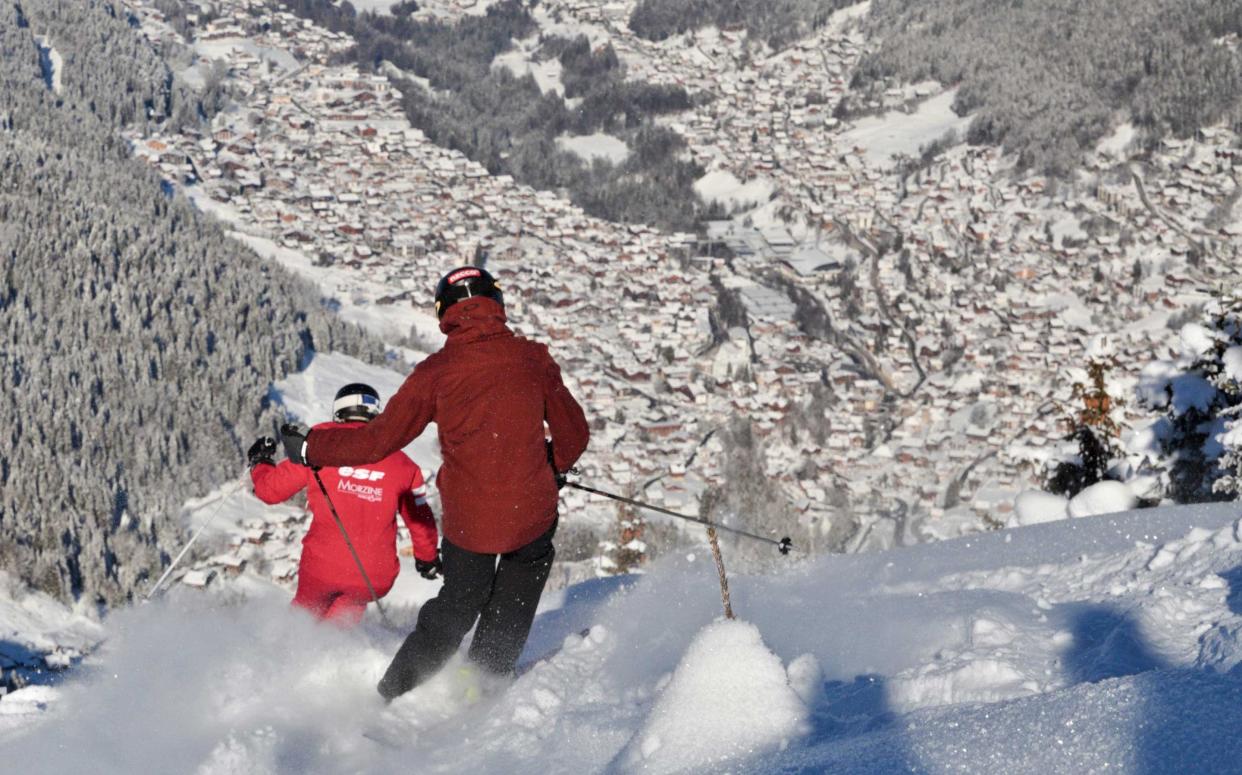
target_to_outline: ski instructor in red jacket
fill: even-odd
[[[444,584],[438,596],[421,608],[415,629],[404,641],[377,688],[389,700],[412,689],[442,667],[478,619],[468,658],[493,674],[512,674],[528,635],[554,556],[552,541],[557,522],[558,486],[587,446],[589,431],[583,411],[563,383],[560,371],[545,346],[517,336],[507,327],[502,294],[492,275],[478,267],[462,267],[445,275],[436,287],[435,302],[446,344],[419,364],[378,417],[361,428],[281,428],[289,458],[310,466],[364,465],[379,460],[416,438],[431,421],[437,424],[443,462],[437,480],[442,502],[442,561]],[[547,436],[551,436],[551,466]]]
[[[254,494],[267,505],[284,502],[305,488],[313,521],[303,541],[294,603],[319,618],[347,625],[358,624],[371,598],[368,579],[378,598],[388,594],[399,572],[395,515],[400,514],[412,538],[416,569],[424,578],[435,579],[439,568],[437,553],[437,530],[420,467],[400,450],[367,467],[326,468],[315,472],[287,460],[275,464],[276,443],[268,437],[257,440],[248,451]],[[379,414],[379,396],[373,387],[359,382],[343,386],[334,397],[333,422],[316,425],[317,430],[332,428],[360,428]],[[333,499],[327,502],[314,476],[318,475]],[[356,562],[341,532],[343,527],[358,558]],[[358,563],[366,570],[367,579],[363,579]],[[332,507],[341,520],[338,527]]]

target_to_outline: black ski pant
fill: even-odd
[[[447,540],[442,541],[441,554],[444,583],[438,595],[421,608],[414,631],[406,638],[377,687],[380,694],[389,700],[412,689],[438,671],[459,647],[462,640],[478,619],[478,624],[468,654],[470,660],[492,673],[503,675],[512,674],[530,631],[541,594],[547,580],[555,553],[552,540],[557,527],[555,523],[545,534],[517,550],[500,555],[474,553],[453,545]]]

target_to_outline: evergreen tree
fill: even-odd
[[[1223,337],[1218,341],[1219,365],[1211,379],[1217,390],[1223,404],[1217,418],[1225,423],[1225,432],[1217,438],[1224,450],[1217,463],[1218,478],[1213,482],[1213,493],[1221,497],[1238,498],[1242,493],[1242,297],[1222,295],[1222,300],[1215,321]]]
[[[1053,493],[1070,497],[1107,478],[1107,473],[1118,453],[1116,441],[1120,429],[1112,416],[1112,411],[1120,402],[1109,394],[1106,383],[1108,374],[1116,362],[1102,359],[1093,359],[1088,362],[1087,371],[1090,384],[1076,383],[1073,387],[1072,396],[1082,405],[1069,422],[1071,429],[1066,438],[1077,443],[1078,453],[1075,459],[1059,461],[1052,469],[1045,484],[1045,489]]]

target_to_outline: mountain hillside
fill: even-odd
[[[189,493],[205,491],[241,473],[245,446],[257,430],[270,430],[278,414],[264,402],[272,381],[298,368],[316,346],[380,357],[379,346],[320,307],[318,294],[235,243],[160,186],[160,180],[131,158],[119,129],[147,125],[202,107],[173,84],[171,74],[114,3],[37,0],[0,5],[0,253],[4,261],[0,277],[0,422],[7,443],[0,459],[0,565],[60,599],[107,603],[128,599],[182,542],[181,507]]]
[[[1122,120],[1142,129],[1150,147],[1168,135],[1185,137],[1220,121],[1233,125],[1242,120],[1242,61],[1237,40],[1242,31],[1242,8],[1231,0],[1139,0],[1132,2],[1057,0],[999,3],[988,0],[952,0],[932,4],[915,0],[875,0],[867,25],[877,41],[876,51],[863,58],[853,81],[864,93],[850,100],[851,106],[883,99],[882,92],[897,83],[931,80],[960,86],[954,106],[958,114],[975,117],[966,137],[975,144],[998,144],[1017,155],[1023,167],[1064,176],[1080,168],[1084,156]]]

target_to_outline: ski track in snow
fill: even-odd
[[[422,772],[765,772],[1236,772],[1235,732],[1242,719],[1242,528],[1232,505],[1168,508],[1064,521],[881,553],[823,558],[774,576],[733,578],[734,607],[745,620],[721,629],[714,566],[700,559],[668,558],[643,576],[595,580],[547,597],[523,660],[551,653],[510,686],[490,687],[478,701],[466,701],[458,662],[385,710],[372,689],[402,637],[370,620],[355,632],[314,624],[274,594],[243,601],[204,597],[189,590],[109,618],[105,646],[62,684],[28,697],[23,725],[5,734],[6,755],[32,764],[29,772],[97,771],[278,772],[384,772],[416,766]],[[727,723],[710,721],[722,708],[731,720],[752,713],[754,738],[730,751]],[[397,749],[363,736],[377,728],[398,740]],[[416,607],[394,610],[403,627],[413,623]],[[706,748],[676,741],[720,733]],[[1,711],[32,689],[0,700]]]

